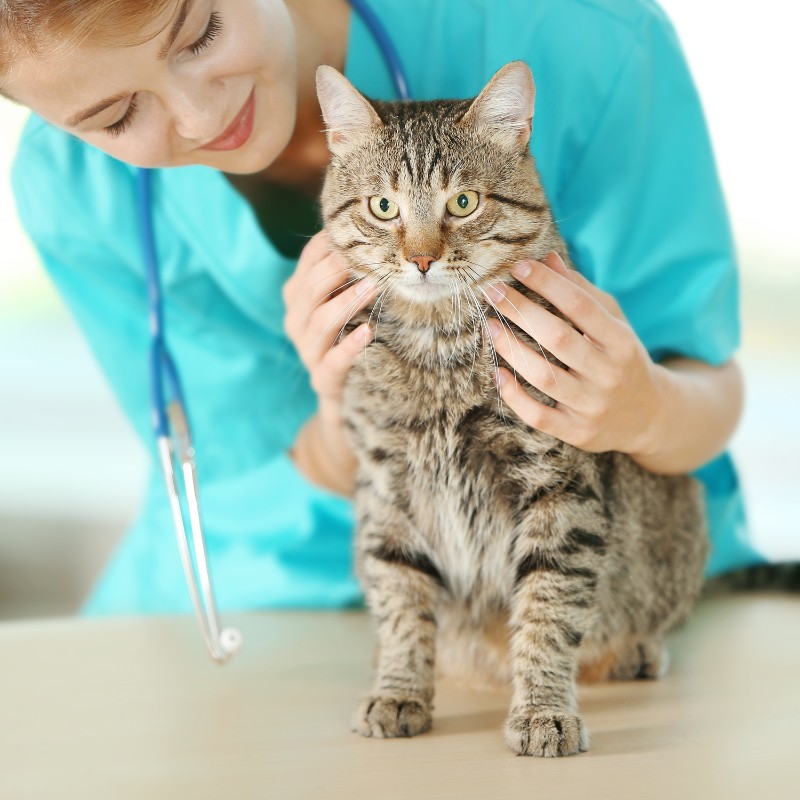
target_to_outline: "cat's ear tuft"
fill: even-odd
[[[322,65],[317,68],[316,75],[317,94],[325,123],[329,149],[335,153],[347,148],[351,144],[359,139],[370,130],[382,125],[380,118],[368,100],[356,90],[350,82],[333,67]]]
[[[527,148],[531,133],[535,96],[535,86],[531,70],[524,61],[514,61],[504,66],[496,73],[474,101],[462,119],[460,124],[473,125],[487,130],[495,140],[512,149]]]

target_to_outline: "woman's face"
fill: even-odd
[[[50,122],[124,162],[147,167],[204,164],[230,173],[248,173],[263,170],[282,152],[293,132],[297,108],[296,40],[292,20],[282,0],[172,0],[153,27],[167,26],[151,41],[132,47],[80,47],[36,57],[26,56],[16,59],[5,88],[13,97]]]

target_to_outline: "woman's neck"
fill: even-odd
[[[316,92],[316,69],[319,64],[328,64],[344,72],[347,50],[351,8],[347,0],[286,0],[287,8],[293,20],[296,36],[297,68],[297,108],[294,134],[280,155],[259,177],[268,181],[289,186],[314,196],[318,195],[329,156],[322,118]]]

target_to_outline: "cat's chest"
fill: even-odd
[[[509,584],[509,546],[515,530],[514,514],[521,495],[537,482],[545,484],[553,478],[544,458],[536,467],[536,459],[553,446],[553,439],[510,419],[511,411],[501,407],[492,378],[492,358],[484,362],[479,352],[472,361],[442,370],[416,368],[379,345],[369,348],[367,358],[353,368],[347,384],[345,409],[364,481],[380,500],[404,508],[413,522],[409,534],[417,538],[415,547],[429,556],[456,596],[471,597],[479,586],[487,598]],[[520,481],[519,460],[528,464],[526,481]]]
[[[369,346],[355,362],[347,378],[346,406],[367,410],[371,419],[378,423],[394,422],[403,427],[457,425],[459,415],[476,406],[485,403],[496,391],[493,380],[493,361],[489,350],[481,339],[454,349],[449,343],[432,340],[430,347],[405,349],[396,341],[387,343],[379,339]],[[434,350],[437,346],[443,349],[438,355]]]

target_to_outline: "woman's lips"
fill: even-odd
[[[255,105],[254,90],[252,90],[248,98],[228,128],[218,137],[205,145],[201,149],[217,151],[226,151],[238,149],[249,139],[253,129]]]

